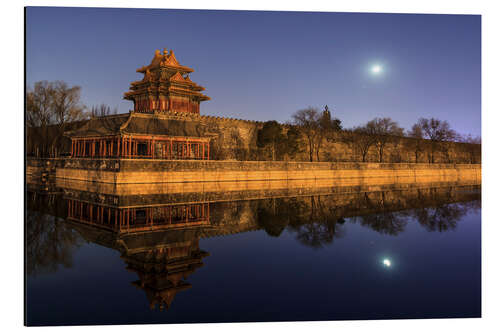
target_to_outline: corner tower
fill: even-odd
[[[211,99],[200,91],[206,90],[189,79],[189,76],[194,70],[179,64],[172,50],[168,52],[165,48],[162,53],[157,49],[150,64],[137,69],[137,72],[144,74],[143,80],[132,82],[129,91],[124,94],[124,99],[130,100],[134,102],[134,111],[145,113],[164,112],[179,112],[200,114],[200,102]]]

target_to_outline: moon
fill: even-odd
[[[383,265],[387,267],[390,267],[392,263],[391,262],[390,260],[386,258],[386,259],[383,260]]]
[[[373,65],[371,69],[372,73],[374,74],[378,74],[382,71],[382,67],[379,65]]]

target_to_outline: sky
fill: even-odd
[[[82,88],[81,101],[88,106],[104,103],[123,112],[133,109],[133,102],[123,100],[123,93],[129,90],[130,82],[143,79],[136,69],[151,62],[155,50],[173,49],[180,64],[193,68],[190,79],[206,88],[205,93],[212,99],[201,104],[201,114],[262,121],[272,120],[289,121],[293,112],[312,106],[321,110],[326,105],[346,128],[361,125],[376,117],[391,117],[407,130],[421,117],[447,120],[460,134],[481,135],[481,17],[477,15],[438,15],[315,12],[213,11],[189,10],[28,7],[26,11],[26,82],[29,87],[41,80],[62,80]],[[373,66],[380,66],[380,73],[373,73]]]

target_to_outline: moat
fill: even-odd
[[[26,221],[27,325],[163,323],[409,318],[479,317],[481,312],[481,187],[476,184],[433,184],[399,188],[395,186],[368,191],[360,187],[309,195],[282,196],[275,192],[267,198],[247,200],[240,194],[241,200],[206,200],[194,195],[171,196],[155,194],[109,196],[89,191],[89,187],[39,182],[28,183]]]

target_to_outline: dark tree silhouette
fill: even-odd
[[[257,146],[260,148],[269,148],[271,153],[271,157],[273,161],[277,161],[277,157],[281,157],[282,154],[286,152],[287,137],[283,133],[282,126],[278,122],[274,121],[269,121],[264,123],[263,127],[258,131],[257,140]]]

